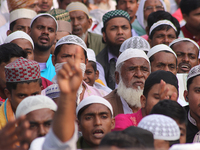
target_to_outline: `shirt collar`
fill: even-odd
[[[194,118],[192,118],[190,114],[190,109],[188,112],[188,120],[195,126],[197,126],[197,124]]]
[[[115,60],[116,61],[117,61],[117,57],[112,54],[108,48],[108,61],[109,63],[111,59],[114,58]]]

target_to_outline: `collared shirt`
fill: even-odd
[[[120,96],[120,97],[123,107],[124,114],[129,114],[133,113],[132,109],[131,109],[125,100]]]
[[[53,65],[52,60],[52,55],[51,53],[46,63],[46,68],[41,71],[41,76],[51,81],[52,81],[52,78],[56,75],[55,68]]]

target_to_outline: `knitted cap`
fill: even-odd
[[[60,9],[56,9],[54,8],[51,10],[47,12],[52,15],[56,20],[61,20],[70,22],[71,20],[70,19],[69,12],[66,10]]]
[[[187,78],[187,82],[190,78],[200,75],[200,65],[196,65],[198,66],[195,66],[192,68],[191,69],[189,72]]]
[[[51,99],[56,98],[58,98],[60,95],[60,90],[58,84],[53,84],[49,86],[45,89],[45,92],[46,96],[50,97]]]

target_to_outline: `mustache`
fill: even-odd
[[[46,35],[42,35],[38,37],[38,39],[43,38],[47,38],[49,42],[50,38]]]
[[[178,66],[179,68],[184,65],[189,67],[191,70],[192,66],[188,63],[186,63],[182,62],[181,64],[180,62]]]

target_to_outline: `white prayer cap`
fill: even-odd
[[[187,143],[183,144],[177,144],[171,145],[173,146],[168,149],[170,150],[200,150],[200,143]]]
[[[180,38],[173,40],[169,45],[169,47],[173,48],[172,47],[175,43],[187,41],[193,43],[199,50],[199,45],[194,41],[188,38]]]
[[[149,31],[149,35],[151,35],[152,31],[156,28],[161,25],[168,25],[172,27],[175,31],[177,31],[176,27],[174,25],[171,21],[167,20],[161,20],[159,21],[158,21],[152,25]]]
[[[37,14],[34,10],[24,8],[20,8],[20,9],[13,10],[10,14],[10,23],[12,23],[14,21],[18,19],[25,18],[29,19],[33,19]]]
[[[99,103],[97,104],[102,104],[108,107],[108,108],[111,112],[111,113],[113,117],[113,109],[110,103],[105,99],[99,96],[93,95],[91,96],[89,96],[82,100],[79,104],[76,109],[76,115],[78,116],[79,111],[84,107],[90,104]]]
[[[159,44],[155,46],[150,49],[147,54],[148,58],[149,58],[155,54],[156,53],[164,51],[168,51],[173,54],[174,54],[174,55],[177,59],[177,56],[175,52],[168,46],[164,44]]]
[[[120,50],[118,51],[122,52],[129,48],[138,49],[145,51],[149,51],[150,47],[149,43],[143,38],[139,36],[135,36],[133,37],[132,37],[124,41],[120,47]]]
[[[200,75],[200,65],[197,65],[192,68],[190,70],[187,77],[187,82],[190,78]]]
[[[116,63],[116,68],[117,68],[119,64],[131,58],[135,58],[137,57],[146,59],[149,63],[150,65],[150,62],[146,54],[143,50],[130,48],[128,49],[127,49],[119,55],[119,56]]]
[[[60,90],[58,84],[53,84],[49,86],[45,89],[45,92],[46,96],[50,97],[51,99],[56,98],[58,98],[60,95]]]
[[[89,12],[87,6],[85,5],[81,2],[71,2],[66,8],[66,9],[69,13],[73,11],[81,11],[84,12],[89,18]]]
[[[89,48],[87,48],[87,53],[88,61],[91,61],[96,62],[96,57],[94,52],[95,51]]]
[[[19,118],[20,116],[28,114],[28,113],[33,111],[36,110],[46,108],[48,108],[54,111],[58,110],[57,109],[57,106],[53,100],[46,96],[41,95],[37,95],[35,96],[30,96],[22,100],[19,104],[16,110],[16,118]]]
[[[170,141],[178,140],[180,137],[180,131],[179,127],[175,121],[171,118],[170,117],[159,114],[153,114],[145,117],[139,122],[138,127],[145,129],[153,133],[154,137],[154,139]]]
[[[87,47],[84,41],[79,37],[75,35],[68,35],[63,37],[56,43],[55,50],[59,45],[68,44],[73,44],[81,46],[87,53]]]
[[[34,44],[32,38],[26,33],[22,31],[16,31],[12,33],[7,36],[4,43],[9,43],[16,39],[25,39],[29,41],[32,45],[32,46],[34,50]]]
[[[32,25],[36,19],[42,16],[49,16],[50,17],[55,21],[56,25],[56,32],[58,29],[58,25],[57,21],[53,16],[48,13],[41,13],[39,14],[32,19],[31,22],[30,27],[32,27]]]

